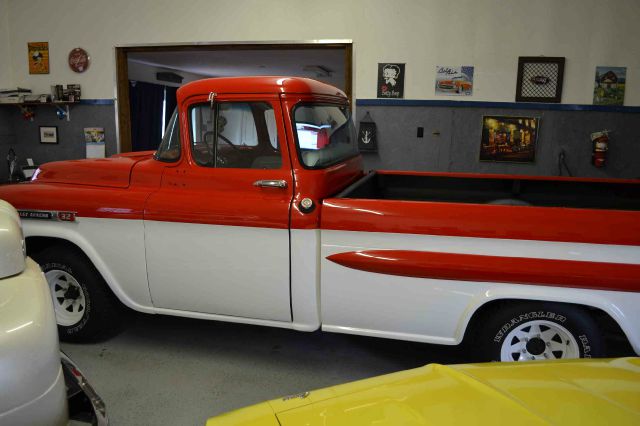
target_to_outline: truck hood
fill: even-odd
[[[153,151],[146,151],[133,153],[115,155],[109,158],[101,159],[91,159],[60,161],[43,164],[35,173],[32,181],[48,183],[61,183],[83,185],[124,188],[129,187],[132,167],[138,162],[152,157]]]
[[[520,424],[640,424],[640,358],[623,358],[615,360],[505,363],[447,366],[434,364],[424,367],[275,400],[210,419],[207,425],[278,425],[282,426],[309,425],[335,426],[344,425],[397,425]]]

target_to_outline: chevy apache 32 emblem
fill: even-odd
[[[52,220],[61,221],[74,222],[76,218],[76,213],[74,212],[53,211],[31,210],[18,210],[19,216],[23,219],[31,219]]]

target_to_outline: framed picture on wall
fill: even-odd
[[[479,161],[527,163],[533,163],[535,159],[535,154],[538,135],[540,128],[540,118],[531,116],[525,117],[503,116],[483,116],[482,136]]]
[[[625,92],[626,78],[626,67],[620,67],[598,66],[596,69],[593,102],[594,105],[623,105]]]
[[[58,144],[58,130],[57,126],[39,126],[40,136],[40,143],[45,144]]]
[[[474,66],[436,66],[436,71],[435,94],[440,95],[467,96],[471,96],[473,92],[473,86]]]
[[[377,98],[404,98],[405,63],[379,63],[378,66],[377,93]]]
[[[532,102],[561,103],[565,57],[520,57],[518,65],[516,96],[516,102]]]
[[[28,42],[28,64],[29,74],[49,74],[49,49],[48,42]]]

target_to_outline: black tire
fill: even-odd
[[[600,327],[586,309],[575,305],[546,302],[522,302],[514,301],[501,304],[476,321],[472,329],[470,354],[479,354],[479,361],[513,361],[534,359],[574,358],[596,358],[606,356],[605,344]],[[519,330],[523,333],[533,333],[537,330],[542,330],[540,337],[518,339]],[[555,332],[564,329],[571,336],[563,340],[562,333]],[[526,325],[538,325],[537,329],[532,329]],[[501,356],[503,348],[505,349],[505,359]],[[576,344],[569,343],[572,337]],[[520,346],[521,356],[516,350]]]
[[[72,325],[61,325],[58,320],[58,331],[60,340],[71,342],[84,342],[101,340],[115,334],[121,330],[123,323],[124,308],[117,298],[113,294],[100,274],[93,265],[80,250],[63,245],[48,247],[32,256],[46,275],[50,271],[64,271],[75,279],[83,291],[84,303],[82,318]],[[57,303],[54,299],[54,308]]]

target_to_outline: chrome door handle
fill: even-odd
[[[274,188],[280,188],[282,189],[287,188],[287,182],[284,180],[258,180],[253,183],[253,185],[257,187]]]

